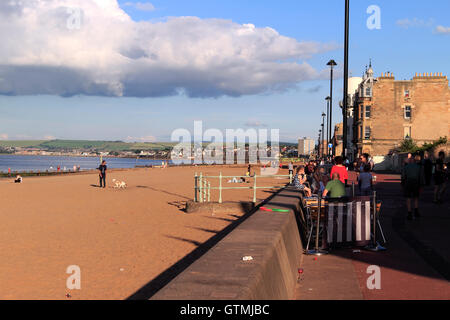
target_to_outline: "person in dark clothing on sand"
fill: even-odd
[[[106,188],[106,175],[107,167],[106,162],[104,159],[98,169],[99,171],[100,188]]]

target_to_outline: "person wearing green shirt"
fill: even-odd
[[[329,198],[341,198],[346,196],[346,192],[344,183],[341,182],[339,173],[335,172],[332,176],[332,180],[328,182],[324,191],[323,192],[323,197],[329,196]]]

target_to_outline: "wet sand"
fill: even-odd
[[[107,177],[108,189],[97,188],[98,177],[95,173],[48,177],[25,178],[23,184],[14,184],[11,179],[0,179],[0,250],[1,254],[0,269],[0,299],[125,299],[241,216],[241,212],[230,214],[186,214],[181,210],[186,202],[194,198],[193,183],[194,172],[217,176],[221,170],[224,175],[242,175],[246,168],[216,168],[175,167],[163,169],[136,169],[110,172]],[[65,283],[70,275],[65,271],[73,264],[81,268],[81,290],[68,290]],[[253,190],[226,190],[223,195],[224,201],[252,201]],[[258,185],[279,185],[286,183],[287,179],[260,179]],[[112,186],[112,178],[125,181],[129,187],[125,190],[115,190]],[[257,197],[259,202],[271,195],[270,190],[258,190]],[[229,184],[224,181],[224,186],[250,186],[250,184]],[[219,195],[214,191],[211,198],[217,201]],[[286,169],[278,174],[287,174]],[[72,298],[65,297],[68,292]]]

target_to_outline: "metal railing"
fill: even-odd
[[[292,172],[288,175],[263,175],[243,176],[239,176],[235,175],[231,176],[223,176],[221,172],[220,172],[219,176],[204,176],[201,172],[199,176],[196,172],[195,174],[194,181],[194,201],[202,203],[205,202],[211,202],[211,190],[218,190],[219,192],[218,202],[221,203],[224,201],[222,195],[224,190],[240,189],[246,189],[253,190],[253,203],[256,203],[256,193],[257,189],[281,189],[285,187],[285,185],[275,186],[257,186],[257,182],[258,178],[289,178],[289,184],[291,184],[293,179]],[[248,179],[253,178],[253,185],[246,187],[224,187],[222,183],[224,179],[241,179],[243,178]],[[211,183],[207,179],[219,179],[219,187],[211,187]]]

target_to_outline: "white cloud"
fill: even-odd
[[[437,26],[435,30],[437,33],[444,34],[450,34],[450,27],[447,27],[439,25],[440,26]]]
[[[0,1],[0,37],[2,41],[0,48],[0,94],[15,95],[44,94],[70,96],[79,94],[91,95],[149,97],[174,95],[182,93],[192,97],[216,97],[224,95],[235,96],[281,91],[291,88],[302,81],[329,77],[327,70],[317,71],[304,60],[338,47],[334,44],[325,44],[314,42],[302,42],[281,35],[271,28],[258,28],[251,24],[242,25],[229,20],[217,19],[202,19],[195,17],[179,17],[160,22],[135,22],[119,6],[117,0],[21,0],[21,1]],[[79,8],[69,12],[68,8]]]
[[[155,9],[154,5],[152,3],[148,2],[137,2],[135,3],[131,2],[127,2],[123,5],[133,7],[138,10],[145,11],[154,11]]]
[[[248,120],[245,124],[245,126],[250,127],[268,127],[268,125],[258,120],[256,120],[250,119],[252,120]]]
[[[128,136],[125,140],[127,142],[156,142],[157,140],[155,136],[151,136],[137,137]]]
[[[434,20],[432,19],[425,20],[417,18],[409,19],[410,18],[406,18],[404,19],[399,20],[395,23],[399,26],[405,29],[408,29],[414,27],[431,27],[434,22]]]
[[[0,135],[0,140],[8,140],[8,136],[9,138],[8,134],[3,134],[5,133],[1,134]]]

